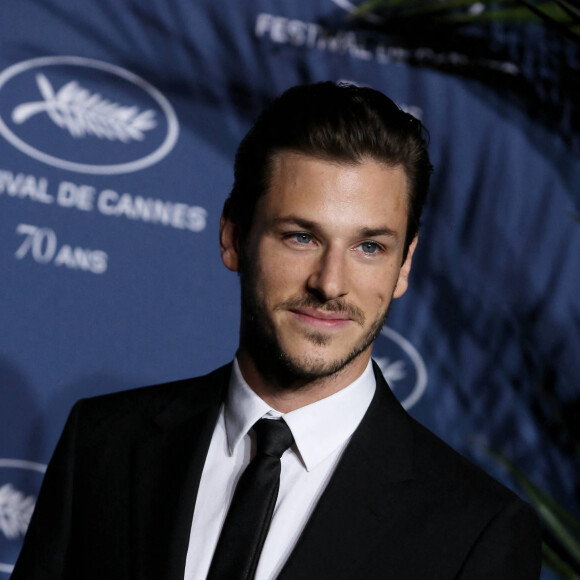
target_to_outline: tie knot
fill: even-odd
[[[293,437],[290,429],[283,419],[279,420],[265,419],[260,419],[253,427],[257,437],[257,450],[259,454],[263,454],[275,457],[279,459],[282,455],[293,443]]]

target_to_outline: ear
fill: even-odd
[[[398,279],[393,294],[393,298],[399,298],[406,292],[408,285],[408,277],[411,269],[412,259],[418,240],[418,235],[416,235],[409,246],[406,258],[400,269]]]
[[[239,240],[237,227],[233,222],[222,214],[220,221],[220,248],[222,261],[227,268],[232,271],[239,272],[240,266]]]

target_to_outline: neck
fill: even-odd
[[[304,380],[297,379],[291,383],[278,381],[272,376],[265,377],[259,370],[251,356],[246,350],[240,347],[236,357],[243,377],[252,390],[270,406],[281,413],[287,413],[318,401],[334,394],[347,387],[363,374],[370,358],[370,349],[362,353],[338,371],[330,375],[317,378]]]

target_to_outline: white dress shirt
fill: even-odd
[[[251,389],[242,377],[237,361],[234,360],[228,392],[215,427],[202,474],[194,512],[186,563],[184,580],[205,580],[220,533],[238,480],[251,458],[253,451],[253,433],[248,433],[257,420],[264,417],[284,418],[292,432],[295,443],[281,458],[280,489],[270,528],[258,564],[255,580],[270,580],[278,575],[294,547],[316,504],[331,477],[346,446],[369,406],[376,388],[375,379],[370,360],[362,375],[349,386],[332,395],[314,403],[285,414],[275,411]]]

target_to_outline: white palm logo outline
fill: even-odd
[[[397,382],[405,378],[407,375],[405,368],[405,364],[404,360],[397,360],[392,363],[388,357],[381,357],[374,359],[380,368],[387,382],[392,385]]]
[[[68,131],[73,138],[81,138],[90,135],[101,139],[116,140],[126,143],[133,141],[142,141],[145,137],[144,133],[156,127],[155,112],[150,109],[141,112],[137,106],[123,106],[105,99],[98,93],[92,93],[80,86],[77,81],[70,81],[55,92],[48,78],[40,72],[36,77],[37,86],[44,100],[20,104],[14,109],[11,116],[14,123],[21,124],[34,115],[45,112],[56,125]]]
[[[399,333],[388,326],[384,326],[381,331],[381,335],[392,341],[400,347],[407,356],[409,360],[403,359],[392,362],[388,357],[373,357],[381,369],[387,381],[393,386],[397,381],[401,380],[407,376],[407,365],[409,362],[414,370],[410,373],[416,375],[412,391],[401,401],[401,405],[407,410],[411,409],[422,397],[427,386],[428,379],[427,370],[424,362],[420,354],[410,341],[405,338]]]
[[[33,512],[35,507],[36,498],[32,495],[27,496],[22,492],[14,488],[12,484],[5,484],[0,489],[0,530],[8,540],[12,540],[25,535]]]

